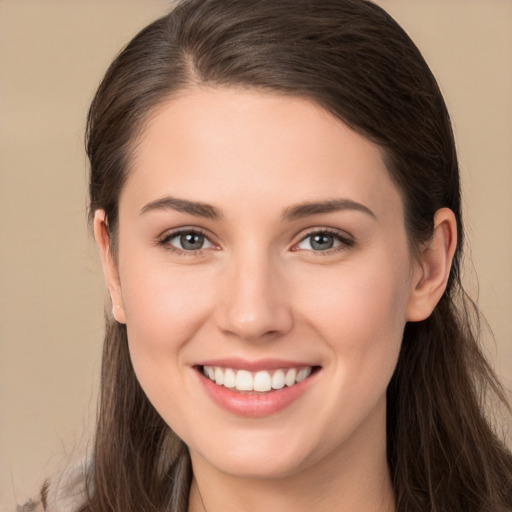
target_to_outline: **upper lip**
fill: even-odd
[[[317,366],[311,363],[280,359],[270,358],[251,360],[236,358],[223,358],[219,359],[212,359],[201,361],[194,366],[213,366],[241,370],[245,370],[253,372],[264,370],[273,370],[291,368],[299,368]]]

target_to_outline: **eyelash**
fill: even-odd
[[[162,246],[165,249],[173,252],[181,256],[199,256],[203,254],[205,249],[189,250],[181,249],[170,244],[169,242],[174,239],[186,234],[195,235],[199,235],[204,237],[212,246],[216,247],[209,236],[201,230],[196,228],[184,228],[167,234],[158,240],[158,245]]]
[[[325,235],[333,237],[340,244],[337,246],[329,249],[316,251],[310,250],[308,251],[315,253],[315,255],[328,256],[335,254],[335,253],[349,249],[355,245],[355,241],[347,236],[342,234],[337,230],[326,228],[320,228],[318,229],[313,229],[306,232],[294,246],[295,248],[302,242],[315,235]],[[301,249],[291,249],[297,251]]]
[[[340,251],[347,250],[355,245],[355,241],[347,236],[343,236],[340,232],[332,229],[324,228],[314,229],[305,233],[298,242],[294,244],[292,251],[297,251],[302,250],[296,248],[300,243],[315,235],[325,235],[333,237],[340,245],[329,249],[316,251],[312,250],[308,251],[324,256],[331,255]],[[204,237],[213,247],[217,247],[206,233],[199,229],[195,228],[186,229],[184,228],[167,234],[158,240],[158,245],[179,255],[188,256],[198,256],[204,254],[205,249],[189,250],[181,249],[170,244],[170,241],[183,235],[199,235]]]

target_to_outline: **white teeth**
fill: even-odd
[[[224,375],[224,386],[230,388],[234,388],[236,385],[236,376],[235,372],[231,369],[229,369],[229,368],[225,370]]]
[[[303,381],[304,380],[309,376],[311,372],[311,368],[301,368],[298,372],[297,374],[296,381],[299,382]]]
[[[230,368],[208,366],[204,366],[203,371],[204,375],[217,384],[232,389],[249,392],[253,391],[262,393],[281,389],[286,386],[290,387],[306,379],[312,373],[312,367],[307,367],[283,369],[278,369],[272,372],[262,370],[252,373],[246,370],[238,370]]]
[[[272,377],[272,388],[277,390],[278,389],[282,389],[285,385],[285,375],[283,370],[277,370]]]
[[[286,374],[285,380],[285,384],[290,387],[291,386],[294,384],[295,384],[296,380],[297,370],[293,369],[289,369]]]
[[[215,380],[216,384],[221,385],[223,384],[224,380],[224,373],[221,368],[217,367],[216,367],[214,372]]]
[[[264,392],[269,391],[272,387],[272,378],[267,371],[258,371],[254,377],[254,382],[253,387],[254,391],[260,392]]]
[[[253,391],[253,378],[250,372],[243,370],[239,370],[237,373],[235,386],[237,390],[244,391]]]

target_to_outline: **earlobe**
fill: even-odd
[[[110,236],[104,209],[97,209],[94,215],[94,234],[100,253],[104,273],[112,304],[112,312],[116,321],[120,323],[126,323],[125,318],[124,306],[123,305],[119,275],[116,263],[112,255],[110,241]]]
[[[434,229],[432,237],[428,244],[421,249],[421,253],[411,285],[411,291],[407,311],[407,321],[420,321],[426,319],[432,312],[445,291],[457,243],[457,225],[454,213],[449,208],[441,208],[434,214]]]

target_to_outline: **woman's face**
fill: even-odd
[[[161,105],[150,119],[138,145],[119,203],[118,278],[110,270],[110,279],[117,319],[126,323],[131,357],[138,380],[154,407],[190,449],[193,463],[236,476],[277,477],[370,450],[385,451],[385,391],[396,365],[403,329],[408,316],[417,267],[408,249],[401,196],[389,176],[378,148],[316,105],[306,100],[251,91],[206,88],[189,91]]]

